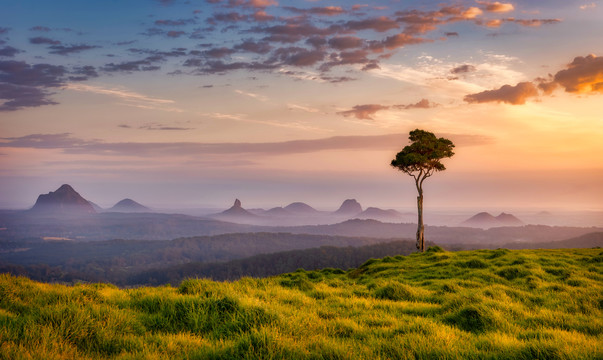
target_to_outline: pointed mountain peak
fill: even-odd
[[[71,215],[96,213],[96,212],[92,205],[78,193],[68,184],[64,184],[54,192],[50,192],[47,194],[41,194],[32,208],[31,211],[35,213],[44,213],[58,215],[70,214]]]
[[[238,198],[236,199],[235,200],[234,204],[232,208],[242,208],[242,204],[240,200]]]

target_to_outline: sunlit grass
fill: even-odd
[[[108,284],[85,284],[70,286],[44,284],[4,274],[0,276],[0,358],[13,359],[286,359],[603,359],[603,253],[602,249],[558,250],[484,250],[452,253],[433,248],[426,253],[369,260],[359,268],[344,272],[335,268],[309,272],[302,270],[267,279],[244,278],[238,281],[221,283],[203,279],[189,279],[174,287],[120,289]]]

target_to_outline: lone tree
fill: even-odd
[[[425,250],[423,215],[423,182],[435,172],[445,170],[445,166],[439,161],[442,159],[452,157],[454,145],[450,140],[443,138],[437,138],[433,133],[417,129],[409,133],[410,145],[404,147],[391,162],[391,166],[413,177],[415,182],[418,193],[417,201],[418,211],[418,227],[416,235],[416,247],[422,252],[426,251]]]

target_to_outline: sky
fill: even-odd
[[[443,161],[447,168],[425,181],[425,209],[529,209],[603,210],[603,0],[453,1],[200,0],[0,1],[0,208],[26,208],[32,206],[39,194],[56,190],[63,183],[71,184],[82,196],[106,208],[126,197],[157,208],[227,208],[238,197],[246,208],[283,206],[298,200],[320,209],[335,209],[346,198],[355,198],[365,207],[413,209],[417,198],[413,179],[388,164],[408,142],[408,133],[418,127],[455,142],[455,156]]]

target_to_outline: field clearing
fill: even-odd
[[[336,269],[295,272],[265,279],[244,278],[235,282],[216,282],[204,279],[188,279],[176,287],[167,286],[121,289],[109,284],[85,284],[70,286],[34,282],[26,278],[0,274],[0,358],[15,359],[166,359],[529,359],[603,359],[603,249],[515,250],[485,250],[450,252],[435,247],[422,254],[371,259],[358,268],[346,272]]]

